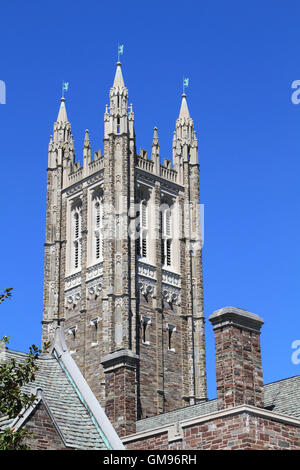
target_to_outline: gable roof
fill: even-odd
[[[23,387],[24,392],[38,395],[38,399],[43,399],[58,429],[67,447],[86,450],[93,449],[124,449],[123,445],[108,419],[104,411],[90,389],[65,345],[62,330],[57,328],[54,346],[51,355],[39,357],[38,362],[39,369],[36,373],[35,380]],[[13,425],[18,427],[18,421],[22,425],[25,420],[21,418],[10,420],[3,416],[0,420],[0,429]],[[5,360],[13,358],[17,361],[25,360],[26,354],[6,349]],[[37,389],[42,389],[42,393],[37,394]]]

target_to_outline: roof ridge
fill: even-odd
[[[271,382],[268,383],[263,385],[263,387],[273,384],[289,380],[296,378],[300,378],[300,374],[297,374],[297,375],[281,379]]]

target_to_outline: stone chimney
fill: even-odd
[[[264,407],[263,396],[263,385],[260,340],[260,330],[264,321],[257,315],[235,307],[226,307],[214,312],[209,319],[212,323],[215,335],[216,373],[218,410],[245,404],[261,407]]]
[[[105,393],[106,397],[105,410],[106,414],[120,437],[136,432],[137,410],[137,369],[139,360],[139,356],[128,350],[119,350],[104,357],[101,362],[104,368],[105,378]]]

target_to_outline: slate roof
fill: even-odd
[[[277,413],[286,415],[291,417],[300,418],[300,375],[264,385],[264,396],[265,408]],[[215,412],[217,411],[217,399],[213,399],[201,403],[183,408],[159,415],[143,419],[137,422],[136,432],[145,431],[165,425]]]
[[[63,352],[69,357],[69,362],[65,361],[66,368],[57,354],[42,357],[38,359],[39,369],[36,373],[35,381],[24,387],[24,392],[36,393],[37,388],[42,389],[44,399],[60,431],[67,446],[78,449],[108,449],[109,445],[106,438],[101,429],[101,419],[95,419],[72,379],[72,370],[70,375],[67,366],[73,368],[72,361],[68,352]],[[274,412],[296,418],[300,418],[300,375],[264,385],[264,396],[265,408]],[[217,400],[213,399],[198,404],[141,420],[137,422],[137,432],[143,431],[195,417],[206,415],[217,411]],[[19,361],[24,359],[26,354],[10,350],[5,351],[6,360],[14,358]],[[9,420],[5,417],[0,417],[0,431],[11,424],[13,420]],[[94,404],[89,400],[90,405]],[[85,382],[84,387],[88,385]]]
[[[80,399],[73,386],[70,382],[66,374],[62,369],[57,359],[51,356],[37,359],[39,368],[36,374],[35,381],[22,387],[25,393],[35,393],[37,388],[41,388],[46,402],[64,438],[66,445],[78,449],[107,449],[102,437],[94,424],[88,411]],[[13,358],[18,361],[25,357],[25,354],[16,351],[6,350],[6,360]],[[12,422],[3,417],[0,421],[1,428],[5,427]]]
[[[265,407],[275,412],[293,417],[300,418],[300,375],[285,379],[265,385],[264,388],[264,393]]]

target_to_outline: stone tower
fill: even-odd
[[[200,232],[198,143],[184,93],[173,139],[173,168],[170,160],[161,161],[157,128],[154,129],[151,157],[142,149],[136,153],[133,105],[128,106],[128,91],[124,83],[120,62],[118,62],[114,82],[110,92],[110,104],[104,112],[104,151],[98,150],[92,155],[89,133],[85,131],[83,150],[83,165],[75,161],[73,139],[63,97],[49,145],[47,179],[47,204],[44,285],[43,342],[51,340],[57,324],[63,326],[68,347],[95,395],[105,408],[118,433],[122,435],[134,432],[136,420],[196,403],[206,399],[206,378],[201,245]]]

